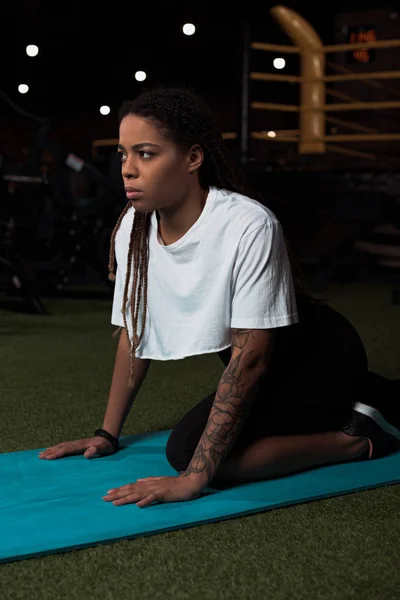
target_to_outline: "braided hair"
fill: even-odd
[[[144,118],[153,124],[161,134],[174,142],[181,150],[186,151],[196,144],[202,147],[204,157],[199,172],[199,184],[204,189],[213,186],[239,193],[263,203],[263,199],[247,180],[243,172],[226,147],[209,108],[198,96],[185,88],[156,87],[145,91],[133,100],[123,103],[119,113],[119,124],[128,114]],[[133,280],[130,304],[133,332],[132,342],[128,339],[130,354],[130,369],[129,386],[133,388],[136,350],[143,337],[146,319],[148,252],[148,237],[151,213],[135,212],[129,244],[127,268],[122,307],[125,328],[127,329],[126,312],[132,263],[134,268]],[[115,280],[114,270],[115,266],[115,236],[126,213],[132,207],[130,200],[121,214],[111,235],[109,259],[109,279]],[[304,289],[304,282],[300,271],[293,259],[287,244],[296,292],[300,295]],[[140,335],[137,334],[137,323],[142,291],[144,307],[142,318],[142,327]]]

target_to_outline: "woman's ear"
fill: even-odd
[[[188,161],[189,173],[193,173],[199,169],[203,162],[204,158],[203,150],[200,145],[197,144],[192,146],[189,152],[188,157]]]

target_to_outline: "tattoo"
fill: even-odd
[[[232,357],[220,380],[215,399],[211,409],[207,424],[189,465],[183,476],[188,476],[194,474],[203,474],[208,483],[214,477],[220,465],[232,447],[244,425],[247,416],[250,411],[253,399],[260,380],[258,371],[246,371],[244,364],[248,364],[247,360],[253,355],[253,351],[246,347],[253,330],[239,329],[232,329]]]
[[[231,329],[232,335],[232,354],[234,354],[236,348],[243,351],[239,355],[241,359],[246,358],[250,358],[254,354],[254,350],[246,349],[246,345],[248,342],[251,335],[254,330],[250,329]],[[248,354],[244,355],[245,348]]]

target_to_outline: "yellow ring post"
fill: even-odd
[[[321,39],[309,23],[296,12],[281,5],[271,8],[271,14],[299,49],[301,54],[301,77],[307,80],[314,80],[307,83],[301,83],[300,96],[300,139],[299,154],[325,153],[325,141],[306,141],[301,138],[323,138],[325,134],[325,116],[324,112],[325,98],[325,84],[323,80],[325,73],[325,56],[324,49]],[[305,112],[302,107],[308,107]]]

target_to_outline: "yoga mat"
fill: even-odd
[[[154,534],[256,513],[280,507],[400,482],[400,452],[378,460],[347,463],[319,468],[271,480],[242,484],[223,490],[207,487],[200,497],[192,501],[158,504],[140,508],[133,504],[116,506],[101,499],[109,489],[132,483],[139,478],[154,476],[173,476],[178,474],[166,460],[165,449],[170,430],[120,437],[121,451],[109,456],[87,459],[82,455],[53,460],[40,460],[37,455],[45,448],[0,454],[0,562],[8,562],[115,542],[119,540]]]

